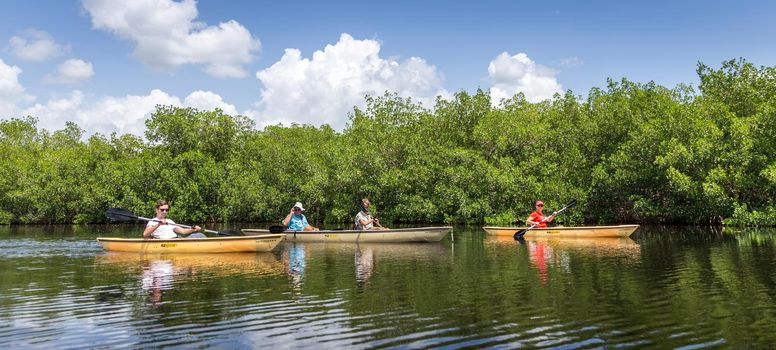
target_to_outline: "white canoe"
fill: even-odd
[[[565,237],[629,237],[640,225],[617,225],[615,226],[596,226],[574,227],[550,227],[541,229],[535,228],[526,231],[524,237],[550,237],[550,236]],[[487,226],[482,228],[490,235],[505,236],[512,236],[517,232],[528,227],[495,227]]]
[[[277,246],[283,238],[284,234],[265,234],[265,235],[218,237],[195,238],[155,239],[136,239],[101,237],[97,239],[104,249],[110,251],[153,253],[216,253],[239,252],[269,252]]]
[[[368,243],[394,243],[417,242],[437,242],[442,240],[452,229],[452,227],[422,227],[420,228],[406,228],[382,230],[332,230],[310,231],[297,231],[287,230],[285,240],[296,242],[334,242],[355,243],[359,242]],[[242,232],[247,235],[265,234],[269,233],[269,229],[242,229]]]

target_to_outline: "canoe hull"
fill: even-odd
[[[219,253],[242,252],[268,252],[272,250],[283,240],[284,234],[265,234],[267,235],[227,237],[189,238],[167,239],[131,239],[102,237],[97,239],[104,249],[110,251],[153,253]]]
[[[575,227],[552,227],[541,229],[534,228],[525,232],[525,237],[588,237],[592,238],[599,237],[629,237],[640,225],[617,225],[615,226],[597,226]],[[489,235],[504,236],[512,236],[518,231],[527,227],[482,227]]]
[[[310,231],[285,231],[285,240],[293,242],[328,242],[351,243],[398,243],[421,242],[437,242],[442,240],[452,229],[452,227],[425,227],[421,228],[413,228],[382,230],[332,230]],[[264,229],[243,229],[242,232],[247,235],[261,234],[265,234],[270,231]]]

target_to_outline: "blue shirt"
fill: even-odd
[[[309,225],[307,220],[305,216],[302,214],[298,214],[300,215],[293,214],[290,219],[289,222],[288,226],[288,230],[294,230],[299,231],[304,230],[305,227]]]

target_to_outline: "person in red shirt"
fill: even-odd
[[[536,224],[536,228],[547,228],[547,222],[551,222],[557,215],[557,212],[553,212],[548,218],[543,214],[544,204],[542,200],[537,200],[535,204],[536,208],[536,211],[532,212],[526,221],[526,225],[533,226]]]

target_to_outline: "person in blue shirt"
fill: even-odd
[[[303,207],[301,202],[296,202],[292,208],[290,212],[285,218],[282,223],[286,226],[288,230],[299,231],[318,231],[319,229],[308,224],[306,217],[301,213],[306,210]]]

